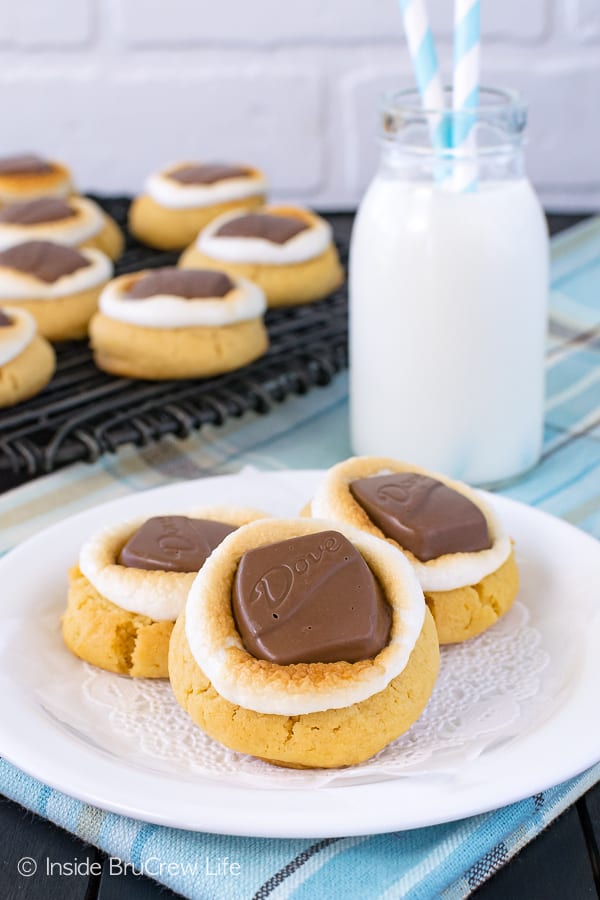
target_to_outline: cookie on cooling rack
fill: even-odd
[[[268,520],[251,523],[228,536],[211,556],[191,586],[183,614],[177,620],[170,643],[169,674],[177,701],[203,730],[229,748],[287,767],[339,767],[364,761],[409,728],[426,705],[438,673],[439,657],[438,637],[416,576],[405,557],[385,542],[350,527],[306,519]]]
[[[37,394],[49,383],[55,370],[55,354],[50,344],[42,337],[38,336],[35,320],[26,310],[9,306],[0,306],[0,408],[12,406]]]
[[[222,215],[201,231],[196,240],[182,255],[179,264],[184,268],[217,268],[251,280],[262,288],[270,307],[297,305],[323,299],[343,283],[344,275],[333,239],[330,225],[322,218],[308,210],[293,206],[269,206],[254,212],[235,211]]]
[[[183,607],[189,589],[197,573],[216,546],[238,527],[266,515],[254,510],[218,507],[193,510],[187,515],[172,515],[138,519],[103,529],[84,544],[80,552],[79,565],[70,570],[67,608],[62,620],[63,637],[69,649],[78,657],[106,670],[134,677],[166,677],[169,641],[175,620]]]
[[[260,288],[244,279],[231,277],[223,272],[208,270],[183,271],[172,266],[120,276],[107,285],[100,298],[99,311],[90,324],[90,336],[96,364],[102,369],[113,374],[142,379],[179,379],[205,377],[235,370],[255,360],[267,351],[268,339],[263,319],[266,303]]]
[[[383,457],[355,457],[335,465],[326,474],[314,497],[303,513],[319,518],[324,517],[356,527],[391,544],[404,552],[414,568],[435,621],[441,644],[464,641],[486,630],[510,609],[517,595],[519,578],[511,541],[480,494],[462,483],[397,460]]]
[[[193,241],[199,231],[213,219],[226,211],[237,208],[250,210],[262,205],[265,201],[267,187],[265,178],[259,170],[251,166],[222,163],[201,163],[188,161],[175,164],[152,174],[146,181],[144,192],[134,200],[130,208],[129,229],[140,241],[158,249],[167,250],[181,250]]]
[[[6,249],[17,244],[33,240],[47,240],[75,247],[97,248],[114,261],[123,253],[124,238],[116,222],[93,201],[79,196],[71,196],[67,198],[46,197],[7,205],[0,210],[0,250]]]
[[[77,249],[53,242],[39,240],[18,244],[0,252],[0,301],[25,309],[32,314],[36,321],[39,333],[51,341],[61,341],[86,337],[89,320],[96,309],[100,292],[112,274],[112,263],[101,251],[85,248]]]
[[[73,188],[71,174],[67,167],[60,163],[48,160],[34,154],[27,153],[0,158],[0,205],[16,202],[26,201],[43,197],[64,197],[72,193]]]

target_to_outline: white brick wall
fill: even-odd
[[[168,44],[185,44],[258,47],[310,43],[318,46],[331,43],[337,46],[350,42],[387,41],[391,38],[400,39],[403,30],[396,0],[305,0],[301,3],[281,2],[277,0],[218,0],[169,0],[167,17],[164,0],[122,0],[120,30],[126,43],[135,46],[164,46]],[[503,1],[490,4],[483,24],[486,38],[528,41],[542,38],[548,24],[549,6],[546,0],[526,0],[515,16],[515,3]],[[449,37],[452,27],[452,3],[447,0],[429,0],[428,7],[436,35]]]
[[[584,41],[590,39],[592,40],[600,38],[600,4],[595,0],[567,0],[567,15],[572,32],[576,38]]]
[[[0,4],[0,48],[32,49],[51,48],[55,50],[62,50],[85,45],[92,39],[95,0],[60,0],[56,3],[43,0],[3,0]]]
[[[381,89],[412,85],[412,74],[403,39],[397,0],[304,0],[301,4],[267,0],[55,0],[0,0],[0,154],[35,149],[71,163],[82,188],[109,192],[138,190],[146,173],[161,163],[187,156],[253,161],[268,173],[276,197],[311,203],[322,209],[354,207],[376,164],[375,107]],[[530,102],[529,169],[547,207],[582,209],[600,208],[600,0],[500,0],[483,4],[485,82],[521,88]],[[452,0],[428,0],[444,70],[450,73]]]

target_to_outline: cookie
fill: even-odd
[[[222,269],[232,275],[249,279],[263,288],[269,307],[289,306],[313,302],[324,298],[343,283],[344,275],[333,239],[330,224],[314,213],[296,206],[269,206],[252,213],[235,212],[225,213],[201,231],[196,240],[181,256],[179,265],[184,268],[215,268]]]
[[[48,241],[29,241],[0,251],[0,301],[17,306],[29,312],[35,318],[39,333],[52,342],[86,337],[89,320],[96,309],[100,292],[112,274],[111,262],[102,252],[92,249],[76,249]]]
[[[135,677],[167,677],[168,646],[175,619],[182,609],[190,586],[196,573],[212,550],[224,536],[239,526],[265,515],[254,510],[212,507],[193,511],[187,516],[164,516],[138,519],[103,530],[86,542],[82,548],[78,565],[70,570],[67,608],[62,620],[62,632],[66,645],[78,657],[105,670]]]
[[[200,163],[188,161],[176,164],[154,173],[147,180],[144,192],[132,202],[129,217],[129,229],[140,241],[158,249],[167,250],[181,250],[193,241],[200,230],[216,217],[230,210],[239,208],[249,210],[259,207],[264,203],[267,187],[265,179],[259,170],[250,166],[219,163]]]
[[[250,282],[215,271],[183,271],[176,268],[166,267],[122,276],[109,283],[101,295],[98,313],[90,323],[90,335],[95,361],[98,367],[113,374],[136,378],[159,380],[206,377],[237,369],[250,363],[267,351],[268,339],[263,320],[266,303],[261,290]]]
[[[172,635],[169,656],[169,675],[177,701],[206,733],[233,750],[250,754],[282,766],[328,768],[355,764],[368,758],[408,729],[425,707],[437,676],[440,655],[436,631],[414,572],[403,554],[383,542],[355,529],[325,521],[294,519],[254,522],[228,536],[216,550],[195,579]]]
[[[55,371],[55,354],[50,344],[43,338],[37,335],[36,321],[27,311],[16,307],[2,306],[0,310],[0,408],[12,406],[37,394],[47,385]]]
[[[34,154],[27,153],[0,158],[0,205],[46,197],[67,197],[73,190],[71,175],[68,169],[62,164],[54,161],[46,160]]]
[[[124,238],[116,222],[93,201],[78,195],[65,198],[50,197],[10,204],[0,210],[0,251],[18,244],[33,240],[46,240],[74,247],[90,247],[101,251],[114,261],[123,253]]]
[[[351,525],[385,540],[405,553],[414,568],[437,626],[441,643],[457,643],[473,637],[491,626],[512,607],[518,590],[518,573],[511,542],[480,494],[464,484],[397,460],[381,457],[353,457],[329,469],[305,513],[320,518],[326,516],[336,521]]]

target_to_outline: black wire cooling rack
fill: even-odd
[[[184,437],[208,423],[218,425],[251,410],[264,414],[291,394],[301,394],[316,386],[326,385],[347,363],[347,295],[344,287],[321,302],[305,306],[269,311],[265,317],[271,344],[266,356],[236,372],[204,380],[153,382],[113,377],[96,369],[86,342],[69,342],[57,346],[57,371],[50,385],[39,396],[10,409],[0,411],[0,477],[24,480],[77,461],[95,461],[102,453],[113,452],[124,444],[146,445],[169,435]],[[156,252],[136,242],[128,234],[126,250],[116,267],[117,275],[142,268],[173,264],[177,260],[174,254]],[[126,198],[96,198],[124,228],[129,202]],[[343,262],[347,259],[346,223],[333,215],[332,222]]]

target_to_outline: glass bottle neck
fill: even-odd
[[[483,181],[514,180],[525,176],[523,147],[527,116],[526,106],[514,92],[485,88],[479,90],[477,107],[454,109],[451,87],[445,90],[445,106],[441,109],[423,109],[417,90],[401,91],[384,96],[381,108],[380,142],[382,150],[381,167],[389,176],[421,181],[433,181],[460,188]]]

